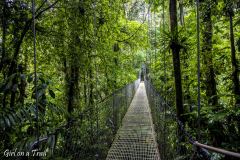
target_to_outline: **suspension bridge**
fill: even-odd
[[[131,104],[122,122],[122,125],[117,134],[108,154],[107,159],[108,160],[116,159],[117,160],[136,159],[157,160],[161,159],[158,150],[157,143],[155,137],[154,128],[152,120],[151,113],[149,106],[147,97],[144,83],[141,82],[137,91],[136,92]]]
[[[204,160],[211,160],[211,152],[219,153],[227,157],[234,157],[230,160],[240,159],[240,153],[233,152],[218,148],[199,143],[187,130],[175,114],[174,108],[169,105],[150,81],[145,76],[144,81],[137,80],[122,87],[95,105],[94,112],[91,110],[87,110],[80,114],[79,117],[72,118],[71,121],[44,135],[35,140],[25,144],[28,148],[29,151],[34,150],[39,146],[43,146],[42,150],[47,150],[52,151],[49,156],[52,157],[56,154],[63,158],[72,153],[77,153],[71,156],[71,159],[92,159],[101,160],[103,159],[112,160],[172,160],[182,155],[178,151],[177,147],[180,145],[177,141],[176,128],[179,125],[186,140],[185,142],[189,147],[188,152],[190,159],[195,160],[203,159]],[[81,130],[88,130],[90,135],[87,135]],[[90,148],[83,147],[86,143]],[[33,109],[29,109],[26,113],[30,112]],[[83,152],[85,148],[87,152]],[[86,153],[86,155],[82,155],[82,153]],[[5,157],[0,157],[1,160]],[[67,141],[60,141],[65,139]]]
[[[71,159],[82,159],[82,157],[88,157],[88,159],[127,160],[171,160],[176,158],[179,154],[176,149],[179,144],[174,138],[168,135],[169,131],[173,132],[177,131],[176,126],[180,126],[180,128],[187,140],[186,143],[190,144],[193,151],[191,159],[203,159],[210,160],[209,151],[216,152],[230,157],[240,158],[240,154],[233,152],[199,143],[186,130],[181,122],[176,116],[174,110],[148,80],[144,78],[144,82],[139,80],[129,84],[116,91],[99,103],[92,105],[89,110],[69,119],[67,123],[49,131],[40,134],[39,127],[39,119],[41,119],[38,107],[38,94],[35,94],[35,106],[37,107],[27,109],[20,112],[20,116],[24,113],[24,118],[35,114],[36,128],[36,139],[32,140],[26,144],[27,151],[32,150],[39,149],[51,151],[51,158],[54,159],[54,154],[58,153],[61,158],[70,155]],[[33,1],[32,8],[32,12],[34,44],[34,78],[35,93],[37,92],[37,69],[36,34],[36,16],[35,1]],[[198,55],[198,105],[200,109],[200,51],[199,16],[198,9],[197,9]],[[84,153],[86,146],[90,146],[86,150],[90,153],[82,156],[79,151]],[[83,135],[82,130],[86,130],[89,135]],[[156,27],[155,29],[155,43],[156,41]],[[170,123],[178,123],[171,126]],[[6,121],[9,125],[11,121]],[[1,160],[6,157],[0,157]],[[197,7],[199,4],[197,0]],[[76,153],[73,155],[70,153]]]
[[[174,159],[175,155],[177,155],[177,150],[169,149],[169,145],[166,141],[170,138],[166,134],[166,124],[169,119],[176,121],[179,126],[181,126],[181,129],[185,137],[188,139],[186,143],[188,143],[192,145],[195,151],[192,154],[191,159],[202,159],[211,160],[209,151],[222,154],[233,159],[240,159],[240,154],[222,149],[202,144],[195,140],[185,129],[174,113],[172,109],[166,102],[163,98],[157,91],[151,83],[145,79],[143,83],[143,81],[139,84],[135,82],[135,94],[126,113],[124,117],[109,151],[108,150],[107,160],[125,160],[129,159],[142,160],[151,160],[170,159]],[[155,124],[159,129],[159,126],[164,126],[162,130],[155,132]],[[152,115],[154,118],[155,123],[154,125]],[[153,112],[150,112],[152,108]],[[158,139],[157,141],[156,136]]]

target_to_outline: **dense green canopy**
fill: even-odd
[[[196,2],[188,0],[114,0],[35,0],[35,28],[33,24],[32,0],[1,0],[1,6],[0,45],[0,144],[1,160],[6,149],[13,150],[17,148],[23,151],[30,150],[37,146],[40,150],[52,152],[43,158],[82,159],[104,159],[115,135],[115,131],[121,123],[121,119],[126,111],[126,108],[117,109],[119,121],[116,128],[113,121],[114,115],[109,107],[115,101],[114,96],[124,94],[125,90],[121,88],[137,79],[143,64],[147,66],[147,76],[157,89],[174,109],[187,130],[194,136],[200,135],[199,140],[203,143],[230,150],[240,152],[240,102],[239,69],[240,35],[239,0],[203,0],[199,1],[200,39],[200,88],[198,88],[197,33]],[[168,133],[168,142],[172,147],[171,154],[176,148],[176,141],[181,142],[182,150],[176,157],[190,160],[192,147],[186,140],[178,138],[181,134],[175,122],[169,121],[167,127],[172,131]],[[36,72],[34,68],[34,36],[33,27],[36,31]],[[201,114],[198,116],[198,89],[200,89],[201,105]],[[231,159],[218,154],[211,153],[212,159]],[[34,145],[39,139],[41,143]],[[124,106],[122,100],[120,106]],[[125,105],[129,105],[127,100]],[[68,152],[66,150],[71,146]]]

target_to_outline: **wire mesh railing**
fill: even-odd
[[[123,119],[122,124],[118,131],[114,141],[108,153],[107,160],[135,160],[133,159],[141,160],[139,159],[146,160],[159,160],[160,158],[155,140],[153,128],[151,116],[144,85],[145,84],[141,83],[127,112]]]
[[[224,155],[229,156],[233,159],[237,159],[240,158],[240,154],[235,152],[228,151],[223,149],[210,146],[199,143],[191,134],[191,129],[188,130],[180,120],[176,116],[174,108],[170,106],[167,102],[156,89],[151,83],[151,82],[145,79],[145,85],[148,98],[150,107],[152,111],[152,115],[155,127],[155,131],[157,134],[157,140],[159,147],[161,158],[163,160],[181,159],[202,160],[208,160],[212,159],[211,154],[207,151],[210,151]],[[179,127],[182,133],[182,139],[185,139],[185,145],[184,143],[185,153],[179,152],[179,146],[183,145],[178,142],[177,132],[177,127]]]
[[[120,126],[123,118],[130,104],[139,85],[140,81],[141,80],[137,80],[119,89],[113,93],[106,99],[100,103],[96,104],[93,110],[83,115],[80,123],[74,123],[69,133],[71,139],[68,143],[70,144],[70,148],[61,148],[64,150],[57,150],[61,152],[61,157],[65,157],[70,156],[70,158],[77,159],[105,159],[108,151],[114,139],[118,129]],[[77,154],[73,157],[71,157],[73,154]]]
[[[178,158],[183,159],[209,159],[208,152],[202,149],[197,149],[191,145],[195,142],[194,141],[191,135],[187,132],[186,131],[182,123],[177,118],[175,114],[174,108],[170,106],[156,89],[148,80],[145,80],[145,85],[148,98],[150,107],[151,107],[152,115],[155,128],[155,131],[157,135],[157,140],[161,158],[163,160],[170,160]],[[185,144],[186,148],[185,152],[187,152],[183,155],[181,155],[179,151],[179,145],[183,145],[178,142],[177,132],[176,134],[177,128],[179,125],[184,133],[183,133],[185,137],[181,137],[183,138],[187,137],[188,143]]]
[[[169,139],[173,137],[171,137],[166,135],[175,130],[175,126],[171,126],[171,128],[165,126],[169,123],[172,123],[173,121],[166,112],[167,112],[167,109],[164,101],[160,94],[159,94],[149,81],[145,79],[144,84],[145,82],[146,91],[149,103],[149,105],[151,109],[152,117],[156,134],[156,138],[158,145],[160,153],[161,159],[163,160],[174,159],[175,152],[174,151],[174,146],[173,146],[168,143],[174,141]]]
[[[34,138],[34,136],[25,137],[25,139],[19,139],[19,143],[12,147],[7,149],[9,151],[17,149],[17,153],[23,153],[20,155],[11,155],[3,151],[0,159],[8,158],[19,159],[33,159],[37,157],[41,159],[82,159],[86,160],[95,159],[105,159],[107,155],[109,149],[114,139],[116,133],[121,124],[123,118],[131,102],[140,83],[140,78],[132,83],[129,84],[119,89],[103,100],[99,102],[92,106],[87,107],[84,111],[80,112],[74,111],[71,115],[71,119],[65,122],[60,122],[56,121],[58,127],[50,127],[45,124],[44,129],[42,127],[40,131],[40,136],[38,140]],[[31,126],[30,120],[26,120],[26,122],[22,122],[22,126],[26,126],[28,122]],[[30,119],[32,113],[29,109],[26,113]],[[34,126],[34,123],[31,124]]]

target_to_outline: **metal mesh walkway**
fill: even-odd
[[[154,133],[154,129],[151,115],[147,97],[145,88],[144,83],[140,83],[139,87],[126,114],[122,122],[122,125],[118,131],[115,139],[108,153],[107,160],[133,160],[131,159],[138,160],[160,160],[160,158]]]

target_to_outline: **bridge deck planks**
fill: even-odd
[[[114,141],[108,153],[107,160],[133,160],[131,159],[138,160],[160,160],[157,144],[155,138],[154,129],[151,116],[151,112],[149,106],[145,88],[144,83],[140,83],[139,87],[126,114],[122,121],[122,125],[118,131]]]

